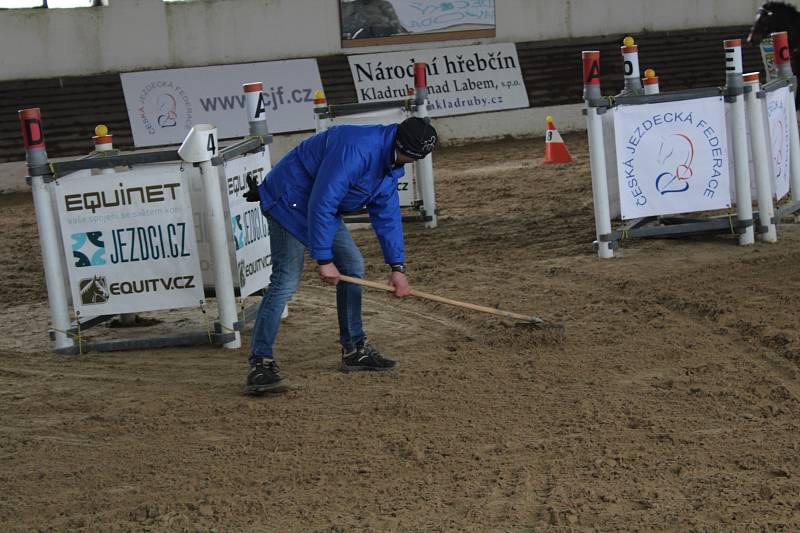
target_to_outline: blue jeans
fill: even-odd
[[[251,365],[262,358],[273,359],[273,346],[277,335],[285,305],[297,289],[303,270],[305,246],[282,226],[270,217],[267,216],[270,236],[272,260],[272,272],[269,285],[261,301],[253,329],[250,361]],[[365,336],[362,328],[361,309],[362,292],[361,286],[339,281],[336,287],[337,309],[341,345],[348,351],[364,340]],[[364,274],[364,260],[343,221],[335,234],[333,243],[334,263],[341,274],[362,278]]]

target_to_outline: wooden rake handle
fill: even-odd
[[[545,325],[545,321],[540,318],[497,309],[456,300],[412,289],[411,295],[420,298],[489,314],[505,317],[527,322],[541,326]],[[344,275],[340,275],[340,280],[346,282],[391,292],[395,290],[392,286],[386,284],[365,280]]]

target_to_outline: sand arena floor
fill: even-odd
[[[575,164],[544,167],[542,140],[511,140],[443,149],[435,158],[440,227],[434,231],[410,224],[406,229],[411,283],[422,290],[564,322],[568,333],[562,342],[517,328],[500,319],[428,302],[393,299],[377,291],[365,292],[365,324],[374,344],[401,361],[398,370],[384,375],[345,375],[338,372],[334,291],[320,283],[309,265],[277,345],[280,363],[294,390],[286,394],[257,399],[241,396],[248,352],[199,348],[65,358],[51,355],[46,334],[48,312],[30,194],[0,197],[0,319],[5,326],[0,349],[0,531],[512,531],[567,530],[797,531],[800,527],[800,345],[798,322],[800,225],[782,224],[779,244],[738,247],[733,236],[628,242],[617,259],[599,261],[590,248],[594,233],[587,149],[584,135],[566,135]],[[354,232],[367,260],[369,278],[381,281],[386,277],[375,238],[369,229]],[[197,310],[168,315],[154,331],[203,326]],[[116,335],[103,326],[91,335]]]

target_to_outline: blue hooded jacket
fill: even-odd
[[[334,126],[303,141],[282,158],[268,174],[259,187],[261,211],[272,217],[309,249],[313,259],[325,261],[333,259],[332,242],[344,214],[366,208],[387,264],[404,263],[404,246],[397,183],[404,174],[404,166],[394,167],[394,142],[398,124],[388,126],[374,125],[364,126],[348,125]]]

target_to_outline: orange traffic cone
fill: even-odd
[[[544,164],[572,163],[572,158],[560,134],[555,126],[552,116],[547,116],[547,123],[546,142]]]

